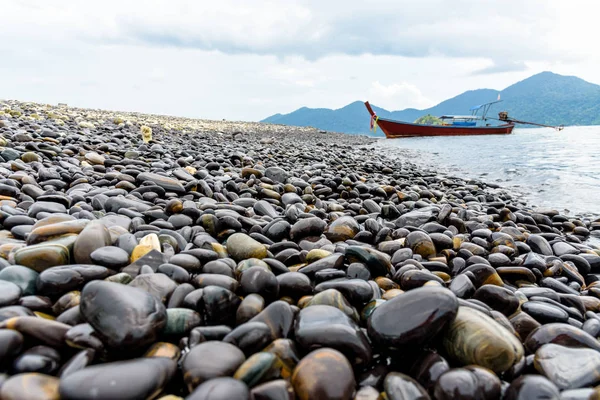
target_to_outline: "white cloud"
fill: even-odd
[[[427,108],[435,105],[435,102],[424,96],[416,86],[405,82],[395,83],[388,85],[383,85],[378,80],[372,83],[369,93],[372,99],[373,103],[389,110],[399,110],[410,107],[420,109]]]
[[[62,102],[83,106],[184,115],[197,117],[257,120],[278,112],[289,112],[302,106],[338,108],[356,100],[368,100],[385,108],[425,107],[467,90],[482,87],[501,88],[546,69],[600,83],[600,54],[590,49],[589,38],[600,37],[600,27],[595,20],[600,4],[583,0],[506,0],[501,3],[491,0],[446,0],[315,1],[221,0],[217,2],[183,0],[161,1],[106,0],[101,2],[12,0],[2,3],[2,27],[0,31],[0,55],[1,97],[35,101]]]

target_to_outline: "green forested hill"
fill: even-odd
[[[467,114],[472,106],[496,100],[499,93],[503,102],[493,106],[488,115],[495,117],[499,111],[506,110],[512,117],[523,120],[554,125],[600,125],[600,86],[585,81],[577,77],[560,75],[549,72],[542,72],[499,91],[490,89],[481,89],[468,91],[428,109],[423,110],[411,109],[390,112],[375,105],[373,107],[379,116],[409,122],[426,115],[440,116],[444,114]],[[362,101],[356,101],[340,109],[334,110],[323,108],[319,109],[301,108],[289,114],[276,114],[260,122],[300,126],[311,126],[328,131],[369,134],[369,115]]]

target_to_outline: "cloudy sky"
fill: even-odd
[[[159,1],[9,0],[0,2],[0,98],[51,103],[65,102],[75,106],[232,120],[259,120],[272,114],[290,112],[302,106],[338,108],[356,100],[368,100],[387,109],[426,108],[469,89],[484,88],[500,89],[544,70],[579,77],[600,85],[600,52],[596,41],[600,38],[599,2],[591,0],[372,0],[236,1],[181,0]]]

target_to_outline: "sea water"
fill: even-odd
[[[497,184],[521,197],[532,207],[550,207],[558,210],[567,215],[596,217],[600,216],[600,125],[589,127],[566,127],[561,132],[551,128],[515,129],[511,135],[500,135],[408,138],[380,140],[376,145],[391,148],[397,147],[411,151],[416,157],[410,161],[416,164],[458,177],[473,178]]]

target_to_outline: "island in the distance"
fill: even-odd
[[[521,119],[551,125],[577,125],[581,126],[600,125],[600,85],[587,82],[577,77],[560,75],[550,72],[542,72],[510,86],[501,91],[490,89],[470,90],[428,109],[418,110],[413,108],[397,111],[389,111],[376,106],[372,106],[380,117],[407,122],[412,122],[425,115],[440,116],[446,114],[466,114],[472,106],[495,100],[500,95],[503,102],[491,108],[489,115],[505,110],[511,115],[517,116]],[[261,121],[267,123],[297,126],[309,126],[328,131],[356,134],[369,134],[369,114],[362,101],[357,101],[337,110],[322,108],[314,109],[303,107],[289,114],[276,114]]]

